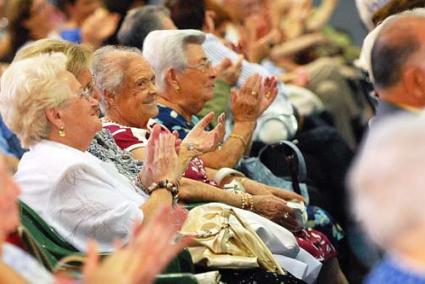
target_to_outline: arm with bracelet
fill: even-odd
[[[235,91],[232,92],[231,101],[231,106],[234,122],[234,127],[232,132],[228,138],[224,143],[221,149],[203,155],[202,158],[204,160],[207,167],[218,169],[223,167],[227,167],[231,168],[235,166],[242,157],[249,149],[253,132],[255,129],[257,117],[261,114],[261,108],[260,108],[262,97],[261,93],[262,79],[259,75],[252,75],[241,88],[239,92]]]

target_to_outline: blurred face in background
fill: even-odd
[[[47,37],[49,33],[53,30],[54,26],[53,7],[45,0],[33,0],[28,18],[23,21],[23,26],[29,30],[31,36],[33,40],[41,39]]]

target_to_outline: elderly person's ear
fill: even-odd
[[[111,105],[113,105],[114,98],[114,94],[113,93],[106,90],[104,90],[102,96],[105,103],[110,106]]]
[[[406,71],[403,76],[403,83],[407,94],[408,94],[412,95],[417,103],[421,104],[421,107],[425,105],[425,72],[421,69],[423,68],[416,67],[412,67],[410,68],[406,68]]]
[[[63,124],[62,116],[61,112],[58,109],[54,108],[49,108],[45,110],[45,114],[48,121],[53,125],[58,128],[63,127],[64,122]]]
[[[177,75],[175,70],[171,68],[166,71],[166,73],[165,80],[168,86],[172,87],[176,92],[178,92],[180,91],[180,87],[179,83],[177,79]]]

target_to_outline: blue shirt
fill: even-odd
[[[61,31],[60,36],[62,39],[75,43],[81,43],[81,32],[79,28],[68,28],[70,29],[65,29]]]
[[[421,284],[425,284],[425,274],[421,275],[411,271],[399,265],[393,260],[389,258],[386,258],[375,268],[367,278],[365,282],[367,284]]]
[[[20,159],[25,151],[21,146],[19,139],[18,139],[14,133],[9,130],[9,129],[4,123],[0,115],[0,149],[3,153],[12,155]]]
[[[187,121],[183,116],[172,109],[163,105],[158,105],[159,113],[155,120],[160,124],[167,128],[171,131],[177,131],[180,139],[184,139],[194,126],[199,122],[199,118],[195,116],[192,116],[192,121]]]

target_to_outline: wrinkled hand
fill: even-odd
[[[255,212],[283,226],[292,232],[299,231],[301,229],[298,225],[296,221],[296,217],[294,213],[293,209],[287,206],[285,201],[272,195],[253,195],[254,205],[254,212]]]
[[[0,248],[6,236],[10,233],[16,230],[19,224],[19,215],[17,203],[18,197],[20,193],[20,189],[19,188],[10,175],[2,155],[0,157],[0,217]]]
[[[260,91],[261,95],[260,107],[259,112],[260,115],[270,106],[276,97],[278,93],[277,81],[276,77],[272,76],[271,77],[267,77],[263,80]]]
[[[159,125],[155,125],[149,138],[146,149],[145,159],[142,170],[140,173],[141,180],[144,186],[147,187],[162,180],[166,179],[172,182],[178,181],[183,170],[180,169],[178,157],[175,147],[176,145],[176,137],[170,133],[161,133],[161,128]]]
[[[162,271],[166,266],[182,249],[190,244],[191,239],[187,238],[183,238],[174,242],[175,235],[181,227],[173,222],[175,213],[185,220],[188,214],[181,208],[172,209],[171,206],[160,208],[158,211],[146,225],[137,224],[135,228],[133,238],[126,247],[120,249],[106,258],[99,266],[99,258],[97,254],[96,246],[94,242],[89,243],[87,260],[83,271],[85,283],[116,283],[120,284],[139,283],[153,283],[156,275]]]
[[[105,8],[98,8],[94,13],[85,20],[81,28],[81,33],[83,42],[92,44],[95,48],[101,45],[103,41],[113,34],[117,29],[120,18],[118,14],[108,12]]]
[[[218,119],[218,123],[214,129],[210,131],[206,131],[205,129],[214,118],[214,113],[210,111],[203,119],[198,122],[195,126],[187,135],[180,145],[180,149],[183,150],[183,149],[188,150],[189,154],[193,157],[199,156],[205,153],[210,152],[215,150],[220,143],[222,143],[225,133],[225,118],[224,114],[221,114]]]
[[[295,200],[304,202],[304,197],[294,192],[289,191],[281,189],[275,188],[274,187],[271,191],[271,192],[273,195],[286,201],[290,201]]]
[[[254,75],[247,79],[247,80],[241,88],[239,92],[232,90],[231,103],[231,108],[234,118],[235,122],[251,122],[256,121],[259,115],[260,108],[260,104],[262,97],[260,90],[261,86],[261,77],[258,75]]]
[[[253,15],[246,19],[244,23],[246,38],[244,41],[244,45],[246,46],[246,54],[249,60],[253,62],[259,62],[263,59],[269,56],[271,50],[273,46],[277,44],[281,41],[282,37],[281,33],[276,29],[271,30],[266,33],[258,31],[261,30],[261,25],[262,21],[263,21],[259,15]]]
[[[225,82],[230,85],[235,85],[240,75],[243,58],[243,56],[240,56],[238,60],[234,63],[229,59],[227,58],[224,59],[215,67],[217,75],[217,79],[219,79]]]

